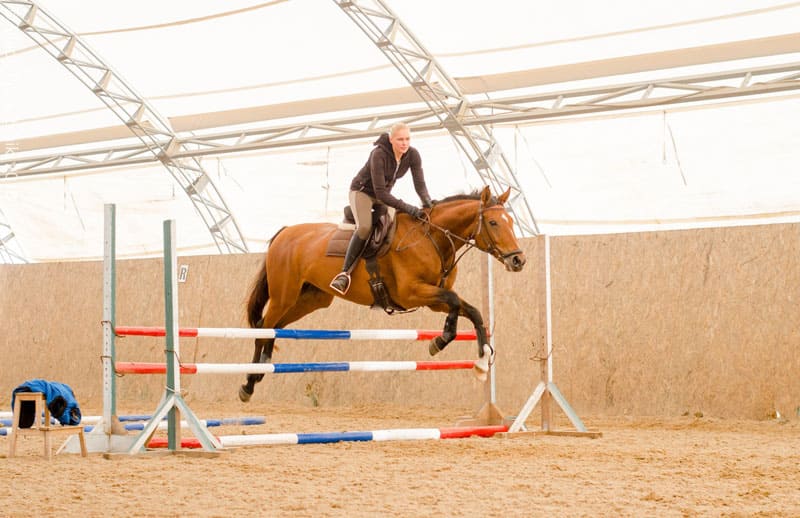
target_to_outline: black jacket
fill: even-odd
[[[363,192],[375,198],[381,202],[400,211],[408,213],[413,210],[413,206],[393,196],[391,190],[398,179],[405,175],[407,171],[411,170],[415,190],[424,204],[430,203],[430,199],[424,178],[420,154],[415,148],[409,147],[408,151],[402,155],[398,166],[388,134],[384,133],[374,142],[375,146],[366,163],[351,182],[350,190]]]

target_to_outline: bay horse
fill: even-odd
[[[482,316],[476,308],[462,299],[451,289],[456,279],[457,262],[467,250],[474,247],[497,258],[509,271],[520,272],[526,262],[513,231],[513,220],[504,207],[511,190],[495,198],[488,187],[479,192],[451,196],[435,202],[431,209],[425,209],[425,219],[417,220],[404,213],[396,215],[396,229],[388,252],[377,260],[386,287],[393,301],[404,309],[427,307],[434,311],[447,313],[442,335],[435,338],[429,343],[429,353],[434,355],[445,348],[456,336],[458,316],[464,316],[470,320],[476,332],[479,358],[474,369],[479,378],[485,380],[493,353],[489,346]],[[319,309],[329,307],[335,295],[358,304],[370,306],[375,302],[368,281],[369,276],[363,260],[359,260],[353,272],[350,290],[343,297],[329,287],[330,280],[341,270],[342,258],[325,255],[328,243],[338,226],[331,223],[308,223],[284,227],[271,239],[263,264],[253,284],[246,308],[251,328],[282,328]],[[273,354],[274,339],[255,339],[253,363],[270,363]],[[239,387],[239,398],[247,402],[264,374],[247,374],[247,383]],[[459,249],[469,247],[459,255]]]

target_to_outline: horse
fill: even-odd
[[[494,352],[489,345],[482,315],[477,308],[462,299],[452,288],[456,280],[457,264],[465,252],[474,247],[495,257],[508,271],[521,272],[526,260],[513,231],[513,220],[504,207],[509,197],[510,189],[496,198],[487,186],[480,191],[452,196],[436,201],[430,209],[424,209],[425,217],[418,220],[404,213],[395,215],[396,227],[389,251],[376,260],[388,292],[395,304],[408,310],[423,307],[447,314],[442,334],[429,342],[429,351],[432,356],[444,349],[456,336],[458,317],[463,316],[470,320],[476,332],[478,351],[475,372],[479,379],[485,380]],[[331,223],[305,223],[281,228],[270,241],[264,261],[253,283],[247,303],[247,316],[251,328],[283,328],[317,310],[329,307],[336,295],[356,304],[372,306],[375,302],[364,260],[360,260],[353,271],[350,288],[346,295],[340,295],[329,287],[330,280],[341,270],[342,258],[325,255],[328,243],[338,226]],[[270,363],[272,358],[274,339],[255,339],[253,363]],[[239,398],[246,403],[264,374],[247,374],[247,382],[239,388]]]

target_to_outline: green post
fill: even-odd
[[[177,260],[174,254],[175,232],[174,220],[167,220],[163,222],[164,240],[164,287],[165,299],[166,361],[166,391],[176,395],[180,395],[180,377],[176,370],[179,366],[175,360],[176,352],[180,348],[175,345],[179,339],[177,322],[178,318],[177,289],[177,280],[173,274],[177,269]],[[180,417],[175,406],[171,406],[168,415],[168,448],[172,451],[180,448]]]
[[[148,441],[156,430],[161,420],[166,417],[168,422],[168,449],[173,452],[180,449],[180,420],[181,414],[205,451],[217,451],[223,447],[218,439],[214,437],[192,411],[180,394],[180,359],[178,313],[177,265],[175,231],[175,220],[165,220],[164,225],[164,280],[166,352],[166,390],[155,412],[130,447],[128,453],[135,454],[144,450]]]

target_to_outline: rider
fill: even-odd
[[[429,208],[432,204],[424,179],[420,154],[415,148],[410,146],[410,131],[407,124],[398,122],[391,127],[389,133],[384,133],[377,139],[366,163],[352,181],[350,186],[349,201],[355,221],[356,227],[346,252],[342,272],[336,275],[330,284],[331,288],[343,295],[347,293],[350,283],[350,272],[361,254],[372,229],[372,207],[376,204],[383,204],[389,207],[392,214],[397,209],[419,219],[425,216],[423,210],[393,196],[391,191],[397,179],[405,175],[411,169],[414,187],[424,207]]]

